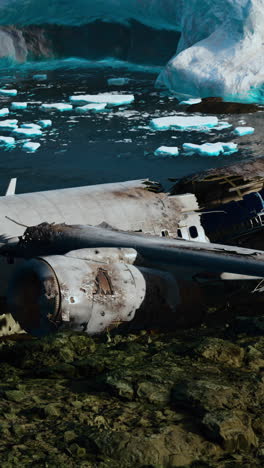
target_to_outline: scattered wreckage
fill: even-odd
[[[21,327],[32,335],[41,336],[63,328],[70,328],[90,334],[100,333],[118,325],[131,328],[188,326],[200,322],[206,309],[228,303],[230,306],[240,304],[261,309],[263,304],[262,283],[264,276],[264,255],[260,242],[264,219],[263,185],[264,179],[264,157],[254,161],[205,172],[177,181],[169,193],[165,193],[158,183],[143,180],[18,195],[14,195],[14,181],[10,186],[6,196],[0,198],[0,214],[2,226],[1,259],[0,271],[2,296],[7,297],[8,308]],[[254,244],[257,234],[259,250]]]

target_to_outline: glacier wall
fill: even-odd
[[[175,54],[158,77],[157,84],[168,88],[176,93],[202,97],[215,95],[240,100],[262,100],[263,93],[259,92],[264,82],[264,0],[74,0],[4,0],[0,0],[0,34],[0,57],[9,56],[21,61],[26,54],[23,39],[18,33],[19,28],[31,25],[60,25],[77,27],[93,22],[98,19],[114,23],[128,24],[133,19],[158,30],[166,29],[181,32],[180,42],[175,44]],[[17,29],[13,27],[12,31],[6,29],[6,25],[16,25]],[[44,46],[44,51],[49,48]]]
[[[169,62],[158,78],[158,84],[166,86],[176,92],[190,94],[194,96],[222,96],[227,99],[248,100],[261,100],[258,90],[264,82],[264,0],[189,0],[185,4],[182,19],[182,33],[176,54]]]
[[[130,19],[134,19],[152,27],[170,29],[180,29],[180,24],[182,15],[181,11],[184,0],[75,0],[74,2],[71,0],[0,0],[0,24],[31,25],[50,24],[78,26],[92,22],[97,19],[104,19],[108,21],[125,23]]]

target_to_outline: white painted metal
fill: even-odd
[[[17,180],[17,178],[12,178],[9,183],[8,187],[6,191],[5,196],[14,195],[15,195]]]
[[[146,233],[161,235],[162,230],[166,229],[170,233],[176,235],[178,224],[182,216],[188,212],[192,212],[199,207],[193,194],[174,196],[169,196],[165,193],[154,193],[146,189],[146,181],[140,180],[121,183],[106,184],[32,193],[21,194],[11,197],[0,197],[0,234],[12,237],[23,235],[24,228],[8,219],[8,217],[24,225],[30,226],[39,224],[43,222],[57,223],[98,225],[104,221],[118,229],[130,231],[136,231],[141,230]]]

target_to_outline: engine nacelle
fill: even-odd
[[[66,255],[50,256],[28,260],[19,265],[9,285],[8,296],[9,309],[14,318],[26,332],[36,336],[42,336],[56,331],[61,328],[68,328],[78,331],[84,331],[89,334],[97,334],[119,325],[131,322],[131,327],[136,329],[144,327],[153,328],[162,326],[168,328],[179,323],[189,310],[193,310],[193,300],[197,301],[195,315],[199,319],[199,304],[203,304],[202,298],[193,282],[178,281],[174,275],[167,272],[134,265],[135,260],[140,263],[136,250],[127,248],[99,248],[97,249],[83,249],[70,252]]]

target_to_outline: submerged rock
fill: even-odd
[[[250,103],[228,102],[224,102],[221,97],[210,97],[208,98],[203,98],[200,103],[192,104],[187,107],[186,112],[192,113],[195,112],[210,114],[240,114],[253,113],[262,109],[258,106]]]

